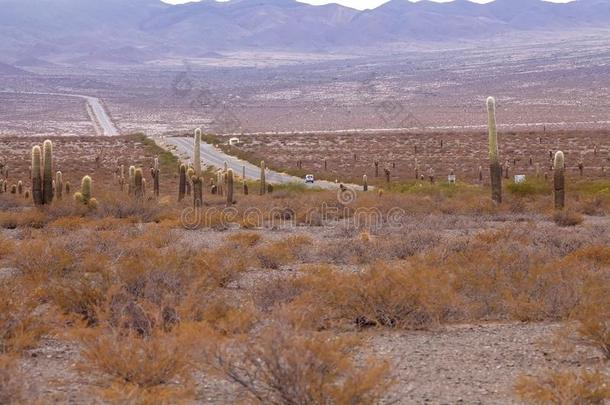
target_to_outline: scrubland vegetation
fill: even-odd
[[[67,157],[55,142],[56,161],[75,192],[81,174],[91,174],[96,208],[67,196],[38,207],[18,193],[0,193],[0,403],[88,401],[94,397],[109,403],[187,403],[364,404],[413,401],[407,375],[419,371],[395,356],[383,355],[376,344],[378,336],[425,333],[447,335],[455,325],[483,325],[522,323],[557,326],[541,343],[554,359],[505,374],[508,384],[502,392],[472,395],[464,401],[599,404],[610,399],[610,300],[610,197],[606,180],[595,181],[567,175],[565,210],[554,210],[553,180],[504,185],[503,203],[492,204],[488,185],[421,181],[394,182],[383,191],[356,192],[356,199],[343,205],[336,191],[308,191],[296,186],[278,187],[270,194],[259,195],[253,182],[246,197],[238,183],[232,205],[224,195],[211,194],[208,184],[217,178],[213,172],[203,172],[203,206],[194,212],[192,196],[178,202],[179,163],[139,137],[121,140],[131,155],[119,154],[101,164],[84,149]],[[140,194],[129,194],[116,171],[117,165],[141,164],[148,187]],[[160,195],[156,198],[148,169],[159,155]],[[17,164],[8,181],[21,179],[30,188],[27,170]],[[86,172],[70,173],[83,160]]]

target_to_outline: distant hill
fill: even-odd
[[[227,2],[217,2],[210,0],[173,6],[154,0],[0,0],[0,60],[5,63],[42,60],[50,62],[135,64],[161,58],[219,54],[224,51],[245,49],[264,50],[320,51],[418,41],[445,41],[488,37],[504,33],[579,30],[598,28],[610,29],[610,0],[579,0],[569,3],[552,3],[539,0],[497,0],[483,5],[463,0],[441,3],[424,0],[414,3],[404,0],[393,0],[373,10],[360,11],[334,4],[314,6],[290,0],[234,0]]]
[[[11,65],[3,63],[0,63],[0,76],[4,76],[8,75],[13,76],[20,76],[31,75],[32,73],[26,71],[15,67]]]

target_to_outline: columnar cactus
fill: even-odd
[[[87,175],[82,178],[81,185],[81,191],[74,194],[74,199],[79,202],[92,208],[97,208],[97,200],[94,198],[92,198],[92,181],[90,176]],[[66,192],[68,192],[68,183],[66,183]]]
[[[193,203],[194,207],[201,207],[203,202],[203,178],[195,175],[192,177],[193,197]]]
[[[499,160],[497,133],[495,107],[495,100],[492,96],[487,99],[488,123],[488,136],[489,150],[490,170],[491,186],[492,200],[497,203],[502,203],[502,169]]]
[[[242,166],[242,173],[243,189],[243,193],[244,195],[248,195],[248,188],[246,180],[246,167],[244,166]]]
[[[52,142],[49,140],[45,140],[43,144],[43,159],[42,163],[43,165],[42,182],[43,204],[50,204],[53,199],[53,167],[52,146]]]
[[[42,154],[40,146],[37,145],[32,148],[32,162],[31,166],[32,186],[32,192],[33,200],[36,205],[43,205],[44,203],[42,186],[41,167]]]
[[[187,181],[186,176],[186,166],[185,164],[181,164],[179,168],[179,186],[178,201],[182,201],[185,195],[186,189],[186,185]]]
[[[391,174],[390,170],[387,168],[385,168],[384,171],[385,176],[386,180],[386,183],[388,183],[390,182]]]
[[[564,174],[565,170],[565,162],[564,155],[562,151],[558,151],[555,155],[554,160],[554,195],[555,209],[560,210],[564,208],[565,204],[565,178]]]
[[[419,178],[419,165],[417,157],[415,160],[415,179],[418,180]]]
[[[227,198],[227,205],[232,205],[234,202],[234,174],[232,169],[228,169],[227,172],[226,176],[227,182],[227,188],[226,192]]]
[[[193,167],[195,171],[195,175],[200,178],[202,174],[201,169],[201,154],[200,150],[201,146],[201,139],[202,133],[200,128],[195,129],[194,142],[193,163]]]
[[[18,180],[17,187],[17,191],[19,195],[22,195],[23,193],[23,184],[21,180],[19,182]]]
[[[260,195],[262,195],[266,194],[267,190],[266,184],[265,169],[266,171],[265,162],[261,160],[260,165]]]
[[[377,178],[379,175],[379,162],[377,161],[374,162],[375,172],[375,177]]]
[[[68,196],[70,192],[70,183],[67,181],[65,184],[65,191]]]
[[[363,191],[368,191],[368,184],[367,175],[363,175]]]
[[[119,183],[121,192],[124,191],[125,180],[124,171],[124,165],[122,165],[120,166]]]
[[[134,173],[134,195],[137,199],[141,199],[144,195],[143,177],[143,173],[141,168],[137,168]]]
[[[192,167],[188,167],[186,174],[186,195],[190,196],[192,192],[192,179],[195,174],[195,172],[193,168]]]
[[[56,173],[55,180],[55,184],[56,194],[58,199],[62,199],[63,189],[63,176],[61,171],[57,171]]]
[[[153,189],[155,197],[159,197],[160,192],[159,191],[159,178],[160,174],[159,163],[159,159],[155,157],[153,168],[151,169],[151,173],[153,181]]]
[[[132,165],[132,166],[129,167],[128,173],[129,179],[128,190],[128,194],[130,195],[134,193],[135,185],[135,175],[136,167]]]

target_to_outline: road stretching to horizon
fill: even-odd
[[[226,161],[228,168],[232,169],[237,175],[241,176],[245,167],[245,176],[247,180],[258,180],[260,177],[260,167],[248,162],[227,154],[213,145],[203,142],[201,144],[201,161],[203,165],[219,168],[223,168]],[[269,183],[282,184],[299,183],[311,188],[319,188],[333,190],[339,188],[339,184],[333,182],[321,180],[316,180],[314,184],[304,182],[304,179],[284,173],[266,169],[266,181]],[[192,137],[167,137],[160,140],[161,146],[168,148],[170,145],[176,148],[173,152],[179,156],[182,160],[190,162],[193,155],[194,145]],[[352,188],[361,187],[352,184],[345,184],[346,187]]]
[[[116,127],[109,116],[99,98],[91,96],[76,94],[61,93],[39,92],[4,91],[0,91],[0,93],[21,94],[40,95],[74,97],[85,100],[88,114],[89,114],[98,135],[107,136],[115,136],[120,135],[120,131]]]

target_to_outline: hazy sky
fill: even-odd
[[[369,8],[374,8],[386,2],[388,0],[337,0],[333,1],[325,0],[298,0],[306,3],[318,5],[322,4],[335,3],[361,10]],[[186,3],[194,0],[161,0],[167,3],[175,4]],[[565,3],[573,0],[546,0],[559,3]],[[477,3],[486,3],[492,0],[470,0]],[[446,2],[452,0],[432,0],[439,2]]]

